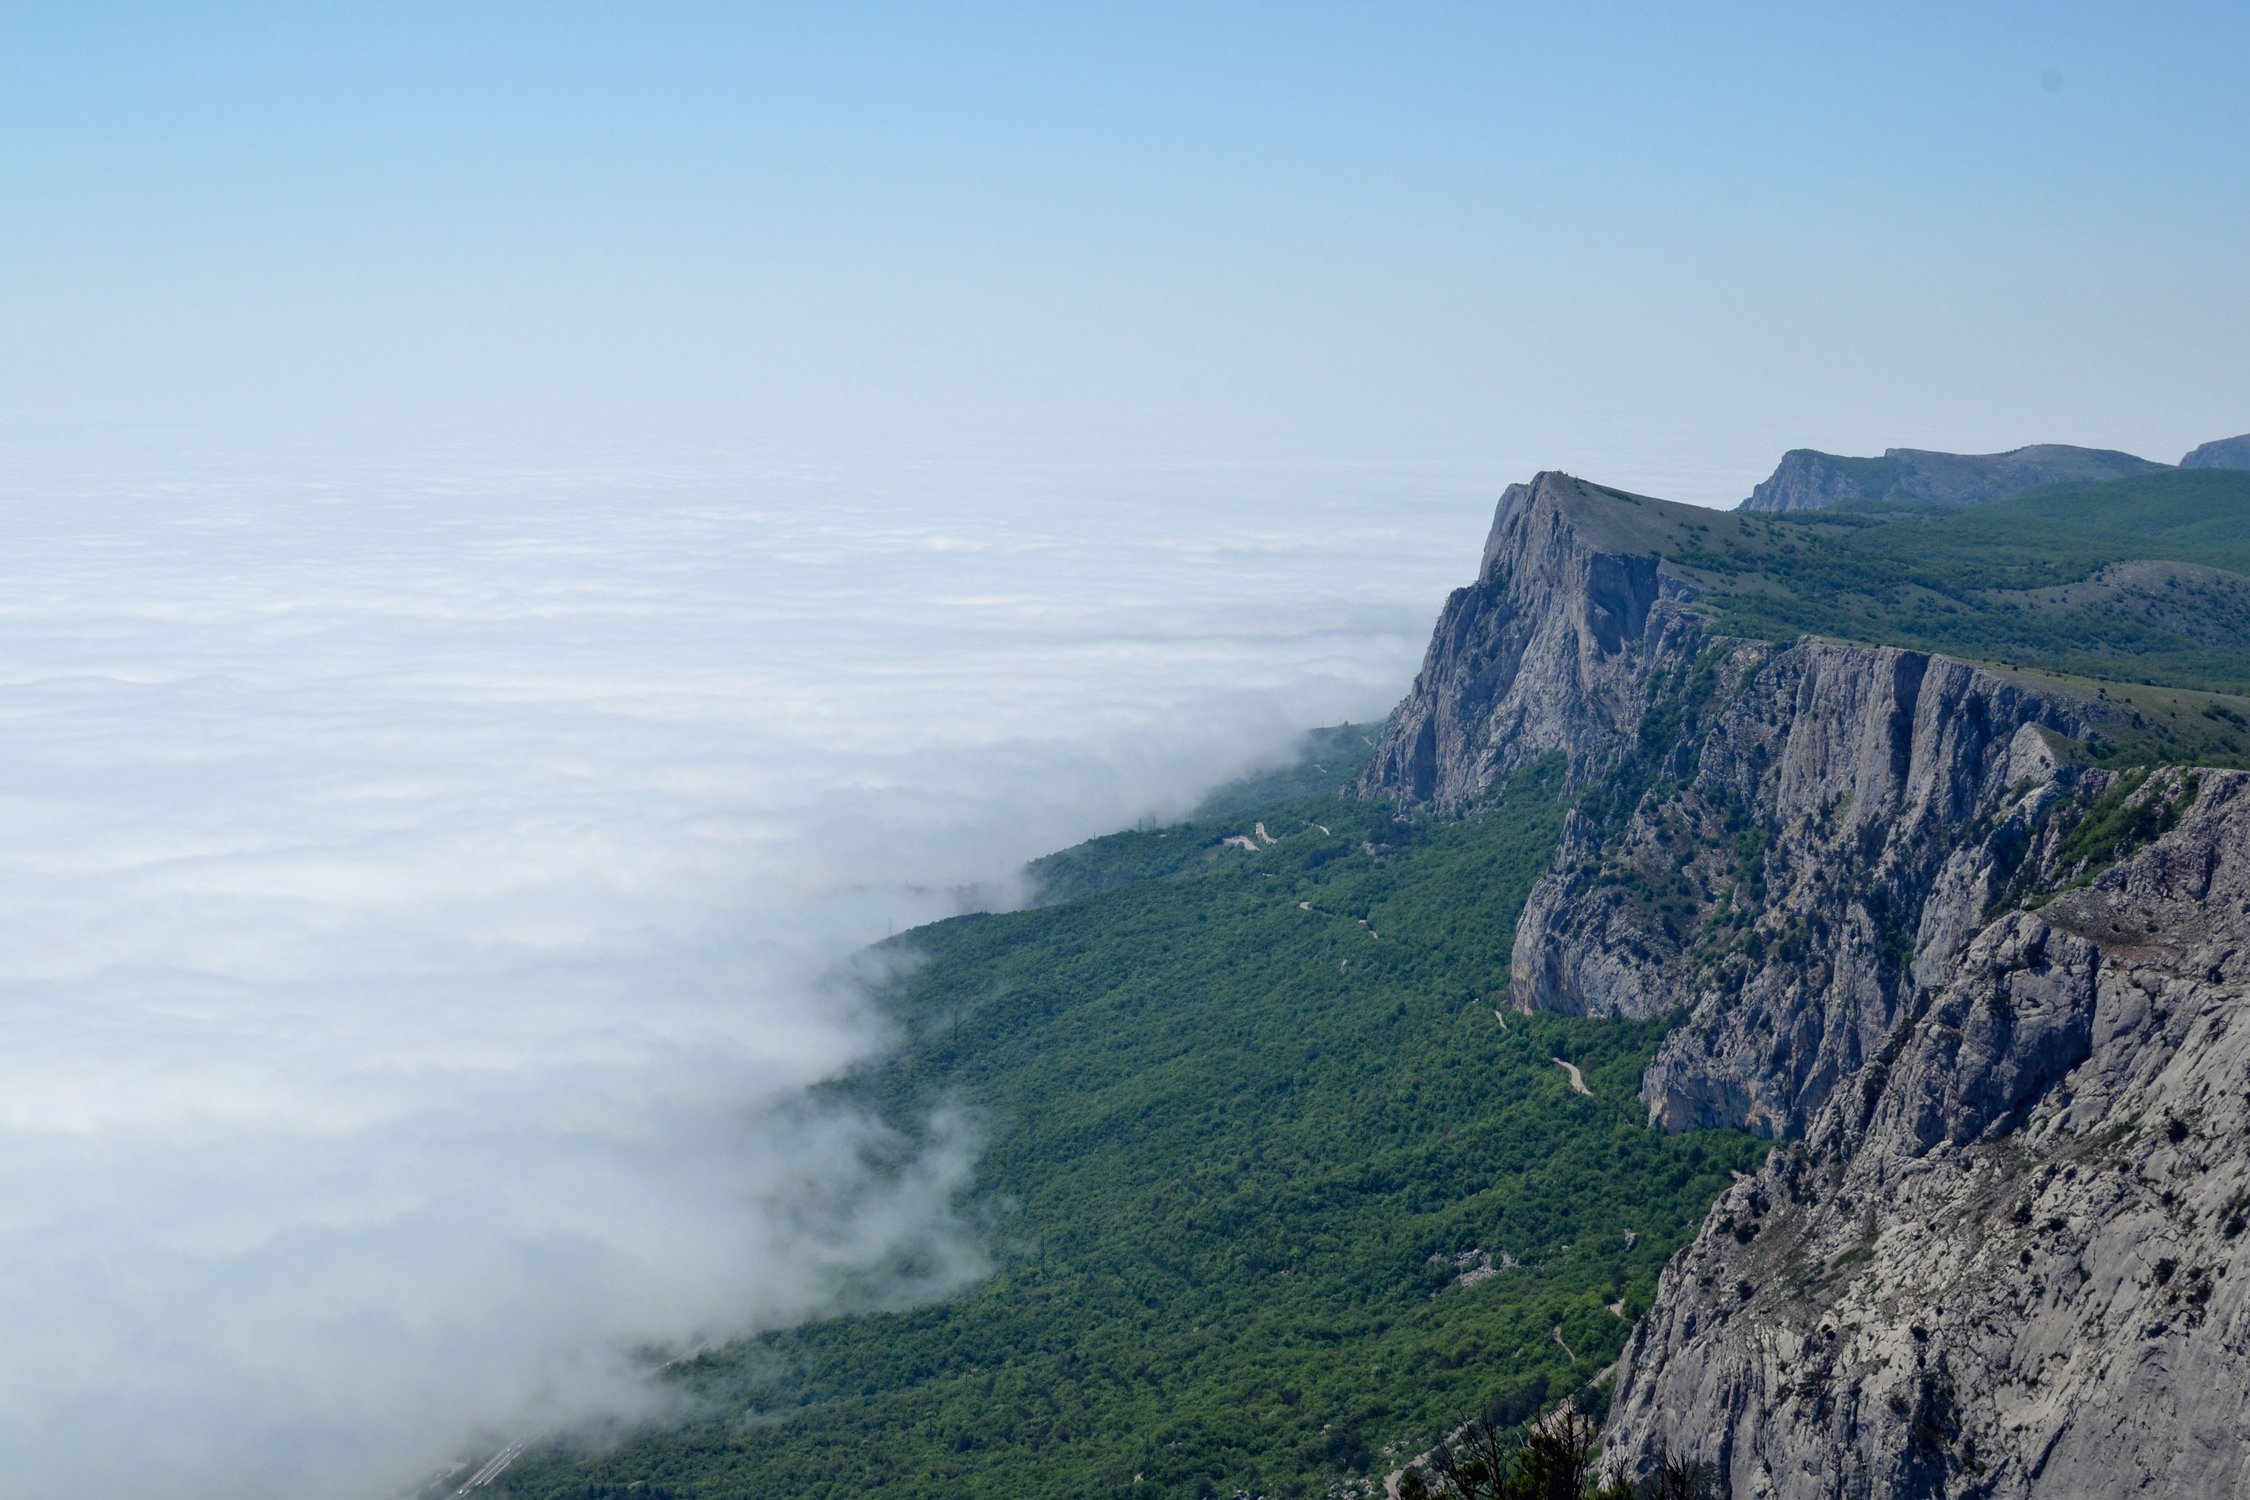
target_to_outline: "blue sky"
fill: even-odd
[[[2250,427],[2250,104],[2237,79],[2250,25],[2242,6],[1533,7],[1489,5],[530,5],[242,6],[14,6],[0,25],[0,432],[42,453],[125,432],[195,432],[207,441],[726,443],[779,452],[1004,453],[1230,461],[1496,461],[1525,453],[1599,473],[1675,448],[1749,483],[1785,444],[1997,447],[2043,438],[2118,445],[2170,459],[2193,442]]]

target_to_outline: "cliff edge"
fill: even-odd
[[[1729,544],[1706,515],[1550,472],[1504,495],[1475,582],[1449,598],[1412,691],[1391,718],[1359,792],[1459,813],[1521,764],[1560,751],[1578,799],[1516,931],[1510,996],[1517,1008],[1679,1019],[1643,1079],[1642,1098],[1658,1127],[1741,1126],[1782,1141],[1761,1173],[1738,1184],[1667,1273],[1624,1361],[1609,1444],[1629,1468],[1661,1450],[1714,1462],[1741,1496],[2221,1494],[2250,1487],[2250,1264],[2228,1277],[2250,1199],[2250,1028],[2235,1027],[2250,998],[2250,775],[2226,771],[2102,769],[2094,752],[2134,709],[2039,675],[1887,646],[1811,638],[1780,642],[1721,635],[1698,606],[1705,585],[1691,559]]]

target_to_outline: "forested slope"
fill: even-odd
[[[1098,840],[1066,861],[1069,880],[1095,894],[1023,912],[963,917],[898,939],[921,959],[887,997],[906,1035],[897,1059],[840,1087],[910,1130],[940,1104],[967,1112],[985,1135],[977,1189],[996,1268],[992,1277],[939,1307],[846,1318],[704,1354],[667,1377],[705,1403],[700,1418],[596,1454],[555,1446],[520,1460],[503,1481],[522,1500],[591,1496],[1318,1495],[1353,1477],[1370,1484],[1441,1431],[1487,1409],[1518,1421],[1604,1367],[1711,1198],[1762,1149],[1732,1132],[1666,1137],[1648,1129],[1633,1095],[1662,1025],[1499,1015],[1523,895],[1548,863],[1563,815],[1555,765],[1530,766],[1475,818],[1396,822],[1387,808],[1328,796],[1244,807],[1242,787],[1221,801],[1244,815]],[[1579,1067],[1591,1096],[1574,1091],[1558,1057]]]

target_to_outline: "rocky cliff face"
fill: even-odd
[[[1556,869],[1535,889],[1517,933],[1512,992],[1519,1007],[1636,1016],[1686,1012],[1643,1081],[1652,1119],[1669,1128],[1731,1124],[1774,1136],[1798,1135],[1841,1080],[1882,1049],[1921,974],[1934,971],[1972,931],[1974,914],[2014,872],[2009,858],[2026,837],[2021,821],[1995,817],[2010,785],[2054,767],[2050,741],[2084,732],[2076,705],[2039,695],[1984,671],[1916,653],[1811,642],[1788,648],[1705,641],[1684,671],[1687,721],[1631,807],[1571,821]],[[1704,673],[1709,698],[1692,701]],[[1659,683],[1659,711],[1673,687]]]
[[[1966,455],[1900,448],[1889,449],[1879,458],[1844,457],[1805,449],[1788,451],[1772,476],[1756,486],[1741,508],[1753,511],[1791,511],[1820,508],[1848,501],[1891,501],[1951,505],[1987,502],[2045,484],[2113,479],[2169,467],[2124,453],[2044,443],[1990,455]]]
[[[2250,776],[2206,771],[2191,791],[2176,772],[2140,790],[2140,797],[2190,803],[2176,828],[2085,886],[1985,923],[1916,997],[1883,1055],[1815,1114],[1805,1137],[1727,1195],[1697,1241],[1671,1267],[1624,1360],[1612,1451],[1631,1464],[1661,1446],[1714,1461],[1740,1496],[2195,1497],[2250,1494],[2250,1261],[2243,1258],[2250,1169]],[[2044,881],[2065,880],[2049,849],[2039,856]],[[2021,800],[2068,796],[2048,783]]]
[[[1895,649],[1812,641],[1785,646],[1715,637],[1694,612],[1695,590],[1634,541],[1633,499],[1548,474],[1504,498],[1477,582],[1451,598],[1413,692],[1395,715],[1361,789],[1441,808],[1462,808],[1520,763],[1560,750],[1585,794],[1517,931],[1512,996],[1519,1006],[1617,1015],[1683,1014],[1643,1081],[1652,1120],[1667,1127],[1737,1124],[1782,1140],[1765,1171],[1737,1186],[1670,1270],[1624,1361],[1610,1443],[1618,1460],[1644,1464],[1658,1447],[1714,1461],[1742,1496],[2250,1494],[2250,1262],[2229,1273],[2250,1207],[2250,1028],[2233,1025],[2250,1007],[2250,776],[2162,771],[2142,781],[2072,764],[2070,749],[2109,710],[1960,662]]]
[[[1553,750],[1570,753],[1575,768],[1599,765],[1637,732],[1648,660],[1683,618],[1668,602],[1656,558],[1609,547],[1584,524],[1607,497],[1565,474],[1541,473],[1530,484],[1510,486],[1501,499],[1476,583],[1454,592],[1443,609],[1415,687],[1390,721],[1375,759],[1360,781],[1364,791],[1455,810],[1478,797],[1496,779]]]

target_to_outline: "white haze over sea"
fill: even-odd
[[[979,1273],[979,1242],[950,1212],[976,1154],[976,1121],[939,1121],[935,1147],[910,1160],[869,1121],[816,1101],[807,1086],[885,1048],[884,1021],[836,970],[863,944],[993,895],[1025,857],[1189,803],[1209,783],[1279,754],[1300,727],[1383,713],[1408,681],[1441,596],[1473,567],[1496,481],[1408,472],[844,470],[717,461],[660,472],[589,462],[566,471],[407,464],[284,476],[12,478],[0,575],[0,1341],[0,1494],[118,1497],[380,1496],[486,1438],[646,1408],[634,1359],[833,1310],[841,1295],[928,1296]]]

